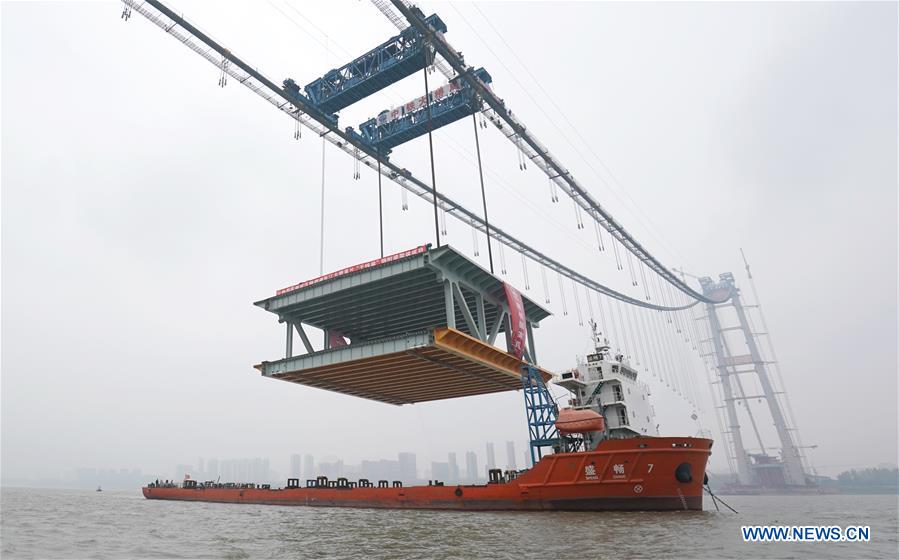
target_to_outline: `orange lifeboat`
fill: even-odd
[[[562,435],[599,431],[604,431],[604,417],[595,411],[587,409],[578,410],[566,408],[559,411],[557,420],[555,426]]]

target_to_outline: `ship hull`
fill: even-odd
[[[509,482],[482,485],[422,486],[379,488],[285,488],[280,489],[205,487],[189,488],[143,487],[143,495],[149,499],[319,507],[470,510],[477,511],[527,510],[590,511],[655,510],[702,510],[702,485],[712,440],[696,438],[641,438],[606,440],[592,452],[562,453],[546,456],[524,474]],[[688,465],[689,481],[684,482],[684,464]]]

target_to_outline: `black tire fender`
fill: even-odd
[[[684,463],[679,464],[675,470],[675,477],[679,482],[684,483],[688,483],[692,482],[693,478],[692,473],[692,466],[688,463],[684,462]]]

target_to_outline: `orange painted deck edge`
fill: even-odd
[[[521,477],[505,484],[340,489],[336,488],[254,489],[224,488],[192,489],[143,487],[143,495],[149,499],[301,506],[411,509],[496,510],[702,510],[702,484],[713,441],[707,439],[666,437],[640,438],[604,441],[595,451],[552,455],[545,457]],[[685,462],[691,465],[693,480],[688,483],[680,483],[675,476],[676,467]]]

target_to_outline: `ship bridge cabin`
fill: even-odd
[[[588,434],[588,447],[595,447],[602,438],[626,438],[638,436],[658,435],[658,429],[654,422],[654,410],[649,400],[650,390],[646,384],[638,380],[636,370],[629,365],[624,355],[619,353],[613,354],[606,339],[603,344],[597,344],[595,352],[587,356],[586,360],[570,371],[564,372],[553,380],[555,384],[573,393],[568,405],[575,409],[591,409],[605,417],[605,432],[601,434]]]
[[[522,389],[522,366],[530,363],[546,383],[552,374],[536,366],[535,327],[551,313],[513,289],[515,304],[511,309],[506,283],[448,245],[434,249],[428,245],[354,266],[279,290],[276,294],[255,304],[277,316],[286,325],[285,358],[255,366],[266,377],[398,405]],[[511,354],[512,334],[527,334],[523,354]],[[294,354],[294,341],[299,338],[301,353]],[[522,319],[514,327],[511,319],[514,315]]]

